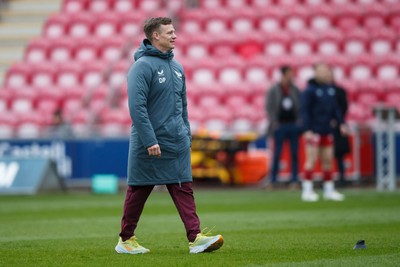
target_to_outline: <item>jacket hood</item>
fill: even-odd
[[[159,57],[165,59],[172,59],[174,55],[172,51],[172,50],[168,52],[164,53],[154,47],[148,39],[144,39],[141,44],[139,48],[135,53],[134,56],[135,61],[144,56],[152,56]]]

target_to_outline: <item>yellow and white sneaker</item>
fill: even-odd
[[[194,242],[189,242],[189,249],[191,254],[193,254],[205,252],[210,252],[216,250],[217,250],[224,244],[224,240],[222,236],[223,235],[218,235],[212,236],[210,235],[211,229],[209,232],[205,233],[203,232],[208,228],[205,228],[201,233],[197,234],[196,238]]]
[[[138,243],[136,238],[137,237],[133,236],[131,238],[123,242],[120,236],[117,246],[115,248],[116,252],[120,253],[133,254],[142,254],[150,252],[150,250],[146,248],[145,248]]]

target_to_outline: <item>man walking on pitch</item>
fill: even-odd
[[[208,252],[219,249],[223,244],[223,239],[221,235],[212,236],[200,232],[200,223],[196,210],[192,187],[192,180],[190,156],[191,138],[190,126],[188,120],[185,77],[182,65],[173,59],[173,50],[175,46],[176,34],[170,18],[159,17],[146,20],[144,27],[144,32],[146,36],[135,55],[135,62],[131,67],[128,73],[128,97],[129,107],[132,123],[128,161],[128,187],[125,200],[119,241],[115,249],[119,253],[139,254],[149,252],[149,250],[138,244],[134,233],[146,201],[155,185],[165,184],[184,224],[189,244],[190,253]]]

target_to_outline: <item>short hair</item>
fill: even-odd
[[[152,36],[153,32],[158,30],[161,25],[168,25],[172,24],[172,19],[167,17],[155,17],[157,18],[153,18],[147,19],[144,23],[144,32],[146,36],[146,38],[152,41]]]
[[[292,71],[292,67],[288,65],[284,65],[282,66],[281,66],[280,70],[282,75],[285,75],[287,72]]]
[[[330,68],[329,64],[328,64],[324,62],[320,61],[313,64],[313,69],[315,70],[320,66],[328,66],[326,67]]]

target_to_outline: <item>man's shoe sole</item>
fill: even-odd
[[[217,250],[224,244],[224,240],[222,236],[220,235],[219,234],[219,239],[206,249],[205,252],[211,252],[215,250]]]
[[[215,238],[208,243],[198,247],[195,247],[195,249],[191,249],[190,252],[191,254],[195,254],[205,252],[210,252],[214,251],[218,249],[224,244],[224,240],[222,236],[223,235],[217,235]]]
[[[115,251],[120,254],[144,254],[149,252],[151,251],[138,250],[130,252],[123,248],[120,248],[122,247],[118,245],[115,247]]]

